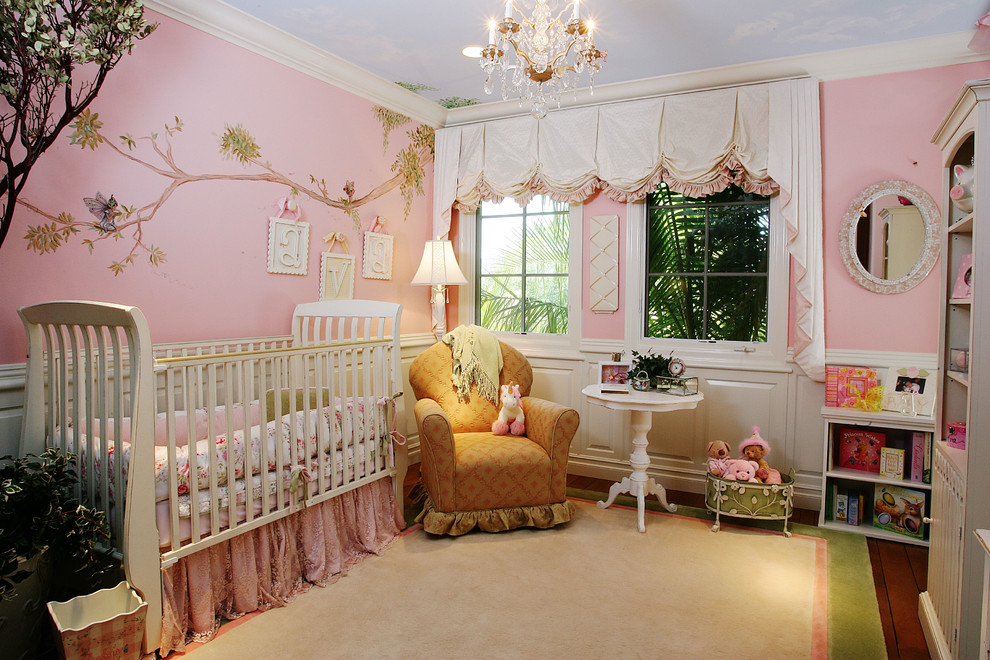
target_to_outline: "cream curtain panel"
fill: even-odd
[[[451,207],[471,212],[484,200],[500,200],[509,196],[523,205],[536,194],[546,194],[558,201],[580,202],[598,191],[619,202],[639,201],[664,181],[674,190],[693,197],[719,191],[731,183],[760,194],[780,193],[797,297],[793,338],[794,359],[812,379],[824,380],[824,336],[821,219],[821,155],[817,81],[802,79],[735,87],[557,111],[540,120],[525,116],[437,130],[434,203],[436,236],[449,232]]]

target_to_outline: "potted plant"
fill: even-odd
[[[22,457],[6,456],[0,459],[0,609],[8,617],[26,609],[25,620],[4,626],[5,635],[0,633],[0,644],[15,657],[21,656],[11,648],[19,643],[30,646],[38,643],[44,617],[44,605],[51,591],[51,566],[76,572],[85,571],[89,578],[103,575],[117,564],[111,557],[108,543],[105,551],[98,547],[110,537],[105,513],[82,506],[74,498],[73,487],[77,480],[71,456],[50,448],[39,456],[29,455]]]
[[[656,354],[651,350],[644,354],[634,350],[632,353],[633,359],[631,373],[637,375],[642,371],[646,373],[652,383],[656,384],[658,388],[662,385],[663,379],[671,377],[669,370],[669,365],[672,359],[672,354],[667,356]]]

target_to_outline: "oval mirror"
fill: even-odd
[[[932,197],[920,187],[903,180],[885,180],[866,188],[853,199],[844,215],[840,229],[840,253],[844,264],[851,277],[864,288],[882,294],[892,294],[904,292],[919,284],[930,272],[940,252],[939,212]]]

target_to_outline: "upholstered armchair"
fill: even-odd
[[[492,422],[498,417],[498,405],[479,394],[476,386],[472,386],[468,400],[460,400],[452,381],[452,350],[447,344],[437,343],[418,356],[411,365],[409,379],[417,401],[415,408],[421,451],[421,479],[427,495],[419,520],[428,533],[460,535],[476,527],[492,533],[527,526],[546,528],[570,521],[574,507],[566,498],[566,470],[570,444],[579,424],[578,411],[559,404],[529,396],[533,380],[532,368],[523,355],[505,343],[499,341],[503,362],[498,384],[519,384],[525,418],[525,436],[495,435],[491,432]]]

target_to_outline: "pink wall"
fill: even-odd
[[[311,224],[308,274],[304,276],[267,273],[268,219],[288,187],[265,182],[210,181],[189,183],[179,188],[145,227],[143,239],[167,252],[167,261],[155,269],[144,257],[116,278],[106,266],[124,257],[131,242],[102,242],[90,254],[77,236],[53,255],[28,252],[24,234],[43,219],[22,207],[0,252],[0,363],[24,362],[24,340],[17,307],[52,299],[90,299],[138,305],[148,317],[154,342],[287,333],[294,304],[319,298],[321,237],[331,231],[345,231],[350,253],[358,255],[354,297],[404,301],[403,332],[430,332],[429,307],[425,289],[408,285],[431,230],[432,166],[428,166],[424,196],[416,198],[408,221],[403,221],[404,203],[398,189],[360,208],[364,228],[356,231],[345,213],[299,195],[304,220]],[[391,165],[413,122],[392,132],[387,156],[382,154],[381,129],[372,112],[372,103],[149,11],[160,27],[113,70],[91,110],[99,113],[106,136],[164,134],[164,125],[179,116],[185,129],[171,138],[176,164],[188,173],[243,173],[260,171],[220,157],[217,142],[226,125],[242,124],[260,145],[262,158],[295,181],[308,185],[310,173],[324,179],[332,196],[343,196],[343,183],[353,179],[358,197],[392,177]],[[81,199],[99,191],[127,205],[142,206],[158,198],[169,181],[120,156],[104,145],[92,152],[70,144],[67,130],[34,169],[22,197],[49,212],[70,211],[75,217],[92,219]],[[377,214],[388,219],[387,231],[395,236],[392,280],[365,279],[360,275],[362,234]],[[145,141],[133,152],[145,159],[155,158]]]
[[[847,275],[838,250],[838,234],[843,214],[851,200],[866,186],[890,178],[904,179],[925,188],[942,207],[940,154],[931,138],[965,81],[990,76],[990,61],[970,64],[822,83],[821,89],[823,172],[823,228],[826,341],[827,349],[894,351],[932,353],[937,350],[939,296],[938,267],[916,288],[898,295],[875,294],[860,287]],[[620,294],[620,310],[611,315],[590,314],[586,292],[583,328],[585,338],[622,339],[625,300]],[[584,211],[586,237],[591,215],[618,214],[622,233],[626,230],[625,206],[599,195]],[[586,252],[585,281],[588,275]]]
[[[848,204],[864,187],[888,178],[904,179],[923,187],[942,208],[942,174],[939,150],[930,140],[966,80],[990,76],[990,62],[978,63],[823,83],[821,90],[823,131],[825,291],[827,348],[919,352],[937,352],[939,289],[938,263],[923,283],[908,292],[894,295],[875,294],[858,286],[846,272],[839,255],[838,232]]]

